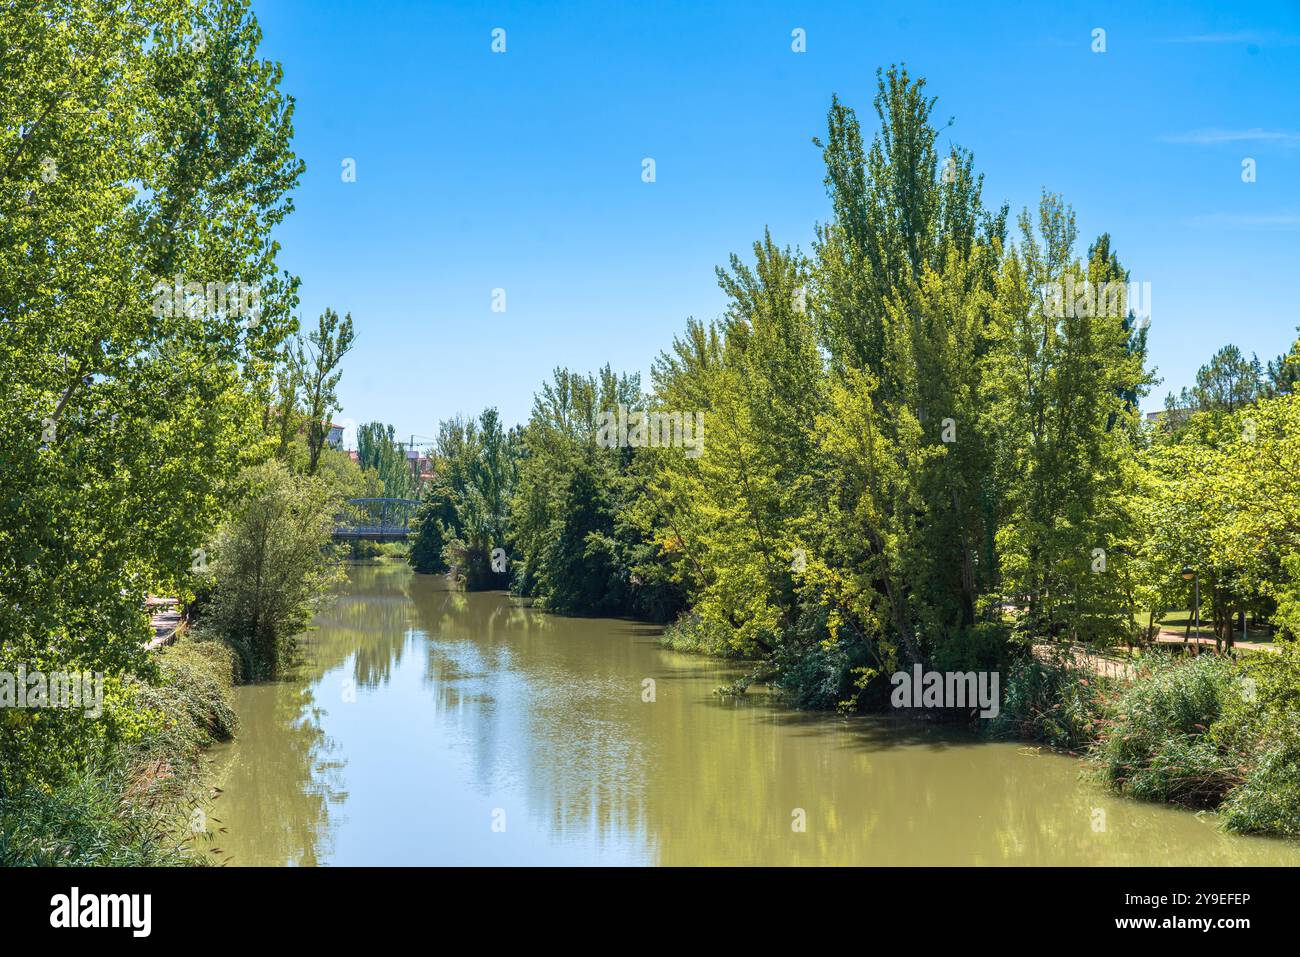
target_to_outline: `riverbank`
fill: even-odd
[[[989,721],[969,711],[895,710],[880,690],[888,675],[872,672],[856,686],[859,693],[850,700],[837,702],[838,709],[890,714],[912,720],[967,723],[981,737],[1046,746],[1084,759],[1090,776],[1125,797],[1223,813],[1217,818],[1227,830],[1298,840],[1300,836],[1300,704],[1294,692],[1300,680],[1300,651],[1295,642],[1280,641],[1254,647],[1243,644],[1233,656],[1189,652],[1180,644],[1158,643],[1134,652],[1095,653],[1081,646],[1037,641],[1026,648],[1005,641],[1000,655],[1001,697],[998,715]],[[699,647],[697,626],[691,620],[665,630],[664,646],[687,653],[709,653]],[[748,661],[746,674],[719,692],[734,696],[765,676],[780,673],[770,662]],[[797,673],[795,687],[784,696],[796,706],[809,707]]]
[[[107,705],[122,733],[101,740],[92,760],[54,785],[29,784],[0,799],[0,866],[164,866],[201,863],[213,833],[207,824],[205,783],[206,747],[232,739],[237,729],[233,692],[237,664],[233,652],[221,642],[184,636],[155,653],[156,674],[149,679],[130,679]]]

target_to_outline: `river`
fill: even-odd
[[[733,700],[712,693],[740,672],[734,664],[664,650],[653,626],[620,620],[568,618],[544,614],[500,592],[467,594],[399,565],[351,565],[340,598],[321,612],[304,640],[305,663],[296,680],[237,688],[238,740],[212,750],[213,772],[222,792],[212,807],[215,859],[238,865],[491,865],[495,864],[828,865],[1300,864],[1300,848],[1281,841],[1225,835],[1212,816],[1118,798],[1082,780],[1080,761],[1013,743],[982,742],[925,724],[879,717],[845,717],[789,711],[761,692]]]

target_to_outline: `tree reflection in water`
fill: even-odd
[[[743,670],[741,665],[673,653],[660,648],[657,629],[636,622],[550,616],[504,594],[453,592],[440,576],[417,576],[399,566],[353,566],[348,587],[305,640],[308,658],[298,682],[241,689],[241,738],[230,748],[221,816],[230,823],[229,847],[242,863],[1053,864],[1300,864],[1300,851],[1281,842],[1227,836],[1188,812],[1114,797],[1081,781],[1079,761],[1004,743],[987,743],[921,723],[791,712],[759,692],[734,701],[711,693]],[[497,807],[508,812],[508,833],[492,833],[488,823]],[[348,677],[355,681],[358,707],[339,702]],[[791,829],[795,808],[806,812],[806,832]],[[655,681],[655,702],[641,700],[645,678]]]

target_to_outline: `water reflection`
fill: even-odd
[[[547,616],[506,595],[448,592],[443,581],[391,566],[353,566],[341,599],[319,617],[307,639],[308,662],[299,681],[240,689],[241,738],[215,754],[224,792],[216,812],[229,829],[221,844],[238,864],[584,863],[645,864],[1300,864],[1300,850],[1281,842],[1223,836],[1209,817],[1115,798],[1080,781],[1078,762],[1014,745],[980,743],[914,723],[802,714],[776,707],[760,693],[735,702],[710,693],[740,670],[734,666],[662,650],[651,627],[631,622]],[[655,702],[641,701],[645,678],[655,679]],[[791,829],[796,808],[806,816],[806,832]]]

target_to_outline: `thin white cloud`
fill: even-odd
[[[1162,42],[1188,44],[1212,44],[1261,42],[1262,38],[1259,34],[1244,31],[1232,33],[1218,33],[1191,35],[1167,38]]]
[[[1300,229],[1300,213],[1247,214],[1227,213],[1217,213],[1193,217],[1191,222],[1196,225],[1234,228],[1291,229]]]
[[[1209,145],[1243,142],[1268,142],[1284,144],[1300,144],[1300,133],[1280,130],[1266,130],[1259,127],[1241,130],[1207,129],[1169,135],[1162,137],[1164,142]]]
[[[1160,42],[1175,44],[1199,44],[1204,45],[1245,44],[1291,46],[1300,43],[1300,36],[1256,31],[1237,31],[1186,35],[1163,38]]]

